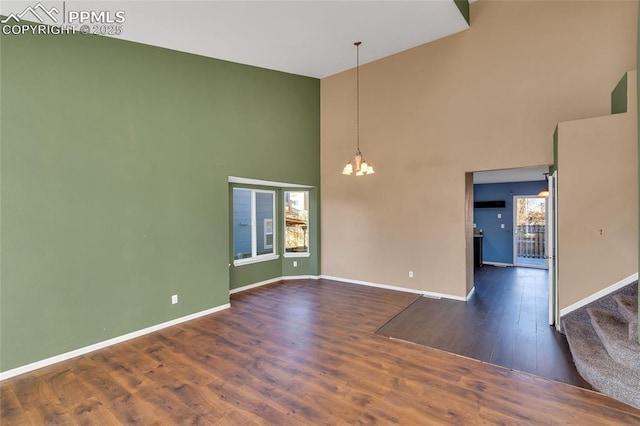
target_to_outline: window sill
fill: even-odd
[[[310,257],[310,253],[308,252],[285,252],[283,255],[283,257],[288,258],[297,258]]]
[[[233,265],[235,266],[239,266],[263,262],[275,260],[279,258],[281,256],[274,254],[270,255],[264,255],[252,258],[240,259],[234,260]]]

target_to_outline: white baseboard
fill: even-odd
[[[514,265],[512,264],[499,262],[483,261],[483,265],[490,265],[500,267],[511,267]]]
[[[318,280],[319,278],[319,276],[315,275],[301,275],[297,276],[284,276],[280,278],[285,281],[292,280],[300,280],[307,279]]]
[[[472,297],[475,292],[475,286],[473,286],[467,295],[465,301],[467,301]]]
[[[283,280],[283,277],[277,277],[272,279],[261,281],[256,283],[243,286],[238,288],[232,289],[229,292],[229,294],[233,294],[244,291],[259,287],[270,284],[278,282]]]
[[[565,308],[561,309],[560,314],[561,317],[584,306],[613,292],[623,287],[632,283],[638,279],[638,274],[637,272],[601,290]]]
[[[158,324],[139,330],[87,346],[35,362],[0,373],[0,381],[39,369],[48,366],[91,352],[119,343],[157,331],[169,327],[204,316],[230,308],[230,303],[219,306],[162,323]]]
[[[319,277],[315,275],[300,275],[296,276],[282,276],[262,281],[257,283],[251,284],[230,290],[229,293],[232,294],[248,290],[266,285],[271,284],[282,281],[296,280],[305,279],[310,279],[317,280]]]
[[[437,298],[443,298],[463,301],[467,301],[471,296],[475,290],[475,286],[466,297],[455,296],[453,295],[420,290],[389,285],[345,278],[325,275],[316,276],[314,275],[302,275],[298,276],[283,276],[240,287],[235,289],[230,290],[230,294],[234,294],[240,292],[282,281],[302,279],[326,279],[348,283],[380,288],[391,290],[420,294],[428,297]]]
[[[348,283],[361,285],[380,288],[391,290],[420,294],[424,296],[435,298],[443,298],[462,301],[466,301],[466,297],[455,296],[453,295],[414,289],[369,282],[338,277],[324,275],[320,275],[320,278],[325,279],[338,281]]]

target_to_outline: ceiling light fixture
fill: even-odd
[[[540,197],[548,198],[550,195],[548,187],[548,173],[544,173],[545,179],[547,182],[546,188],[539,192],[537,196]]]
[[[375,173],[372,165],[366,162],[360,150],[359,141],[360,143],[360,117],[359,104],[360,98],[359,91],[359,49],[362,42],[358,41],[353,44],[356,46],[357,55],[356,78],[356,119],[357,141],[357,147],[354,159],[353,160],[349,160],[343,169],[342,174],[349,175],[353,174],[354,170],[356,176],[361,176]]]

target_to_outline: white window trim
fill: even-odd
[[[301,188],[310,189],[314,188],[313,186],[297,184],[280,182],[263,180],[247,178],[232,176],[228,176],[228,182],[231,183],[251,185],[264,186],[274,187],[281,188]]]
[[[233,265],[235,266],[239,266],[256,263],[264,262],[268,261],[277,260],[280,256],[276,254],[267,254],[263,255],[257,256],[256,257],[240,259],[234,260]]]
[[[312,254],[308,251],[306,252],[285,252],[283,255],[283,257],[288,258],[299,258],[310,257],[311,255]]]
[[[233,265],[237,266],[275,260],[280,257],[277,253],[277,245],[276,238],[272,238],[273,243],[271,247],[264,247],[267,248],[272,248],[272,253],[257,255],[257,237],[256,214],[256,197],[257,193],[267,193],[272,195],[272,208],[273,212],[272,225],[272,234],[277,236],[277,228],[275,218],[277,211],[276,207],[277,193],[273,190],[264,190],[248,188],[233,188],[239,190],[251,191],[251,233],[252,245],[251,249],[252,253],[250,258],[234,259]]]

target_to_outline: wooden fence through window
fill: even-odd
[[[546,258],[546,225],[518,225],[516,231],[517,231],[516,248],[516,253],[518,257],[541,259]]]

